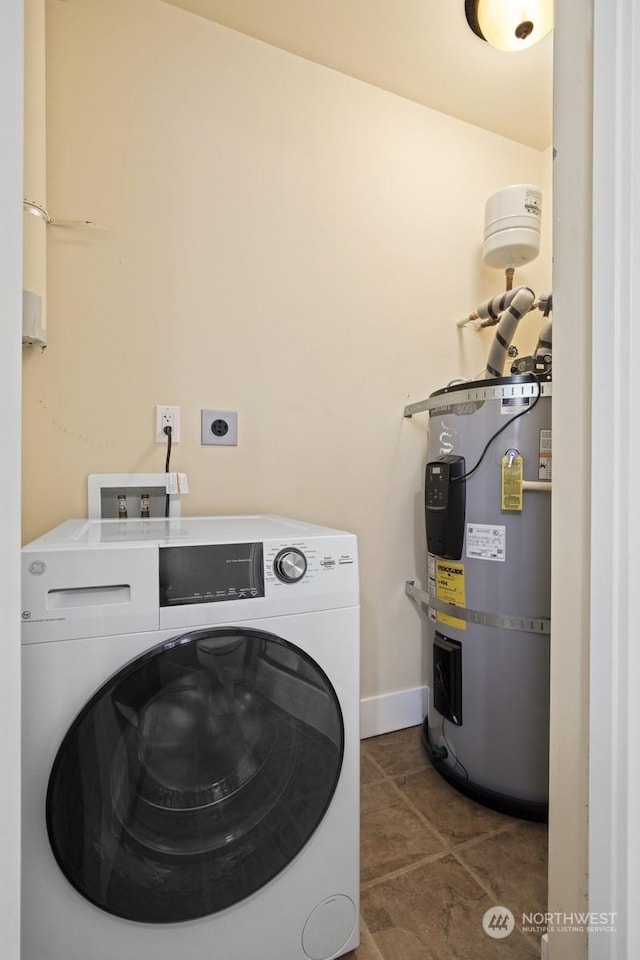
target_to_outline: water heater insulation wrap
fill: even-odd
[[[515,414],[530,408],[493,441],[477,470],[466,481],[465,539],[459,565],[429,556],[430,593],[470,611],[486,614],[485,623],[505,622],[504,617],[547,623],[550,616],[550,549],[551,495],[545,491],[525,491],[522,512],[503,511],[501,495],[502,459],[508,450],[517,450],[523,458],[524,480],[551,479],[551,383],[545,383],[543,396],[536,402],[517,393],[533,392],[529,377],[508,377],[479,384],[461,384],[431,396],[428,461],[447,453],[464,456],[468,470],[477,463],[489,438]],[[447,719],[443,735],[443,715],[432,706],[425,726],[431,748],[435,747],[442,773],[467,786],[519,802],[545,808],[548,800],[549,676],[549,632],[499,628],[466,621],[429,609],[429,645],[432,649],[437,634],[460,645],[462,724]],[[448,591],[452,573],[458,583]]]

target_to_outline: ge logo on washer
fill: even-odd
[[[37,561],[32,561],[28,568],[29,573],[35,576],[41,576],[46,570],[46,565],[43,561],[39,561],[35,560]]]

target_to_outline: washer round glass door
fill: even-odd
[[[135,921],[151,923],[179,922],[214,913],[243,899],[270,881],[298,854],[322,820],[336,788],[342,763],[344,735],[340,704],[326,675],[305,652],[272,634],[248,629],[219,628],[189,633],[155,647],[126,665],[105,683],[86,704],[67,733],[54,762],[47,791],[47,826],[52,850],[65,876],[83,896],[109,913]]]

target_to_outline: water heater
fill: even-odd
[[[425,510],[429,576],[428,644],[432,670],[431,704],[423,728],[423,742],[437,770],[463,793],[504,812],[534,820],[546,819],[548,801],[551,471],[551,374],[543,376],[514,376],[463,383],[434,392],[429,399],[428,460],[425,477]]]

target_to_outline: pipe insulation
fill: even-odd
[[[479,319],[490,319],[496,322],[500,319],[501,314],[509,307],[520,290],[527,289],[520,286],[513,290],[506,291],[482,303],[477,307],[476,312]]]
[[[520,286],[515,289],[506,291],[480,304],[476,310],[463,319],[457,322],[457,326],[462,327],[469,323],[473,323],[474,327],[478,329],[493,326],[498,323],[501,315],[508,306],[512,303],[515,296],[524,287]],[[550,308],[551,293],[540,296],[537,302],[532,303],[530,309],[540,309],[546,316]]]
[[[503,374],[508,351],[520,320],[532,307],[535,300],[535,295],[532,289],[522,286],[513,291],[513,296],[507,308],[502,312],[490,351],[485,370],[480,379],[501,378]]]
[[[552,297],[552,292],[547,292],[539,296],[536,306],[543,314],[545,318],[551,313],[553,308]]]
[[[547,319],[543,325],[540,331],[537,344],[535,350],[535,357],[543,357],[552,354],[552,323],[551,319]]]

